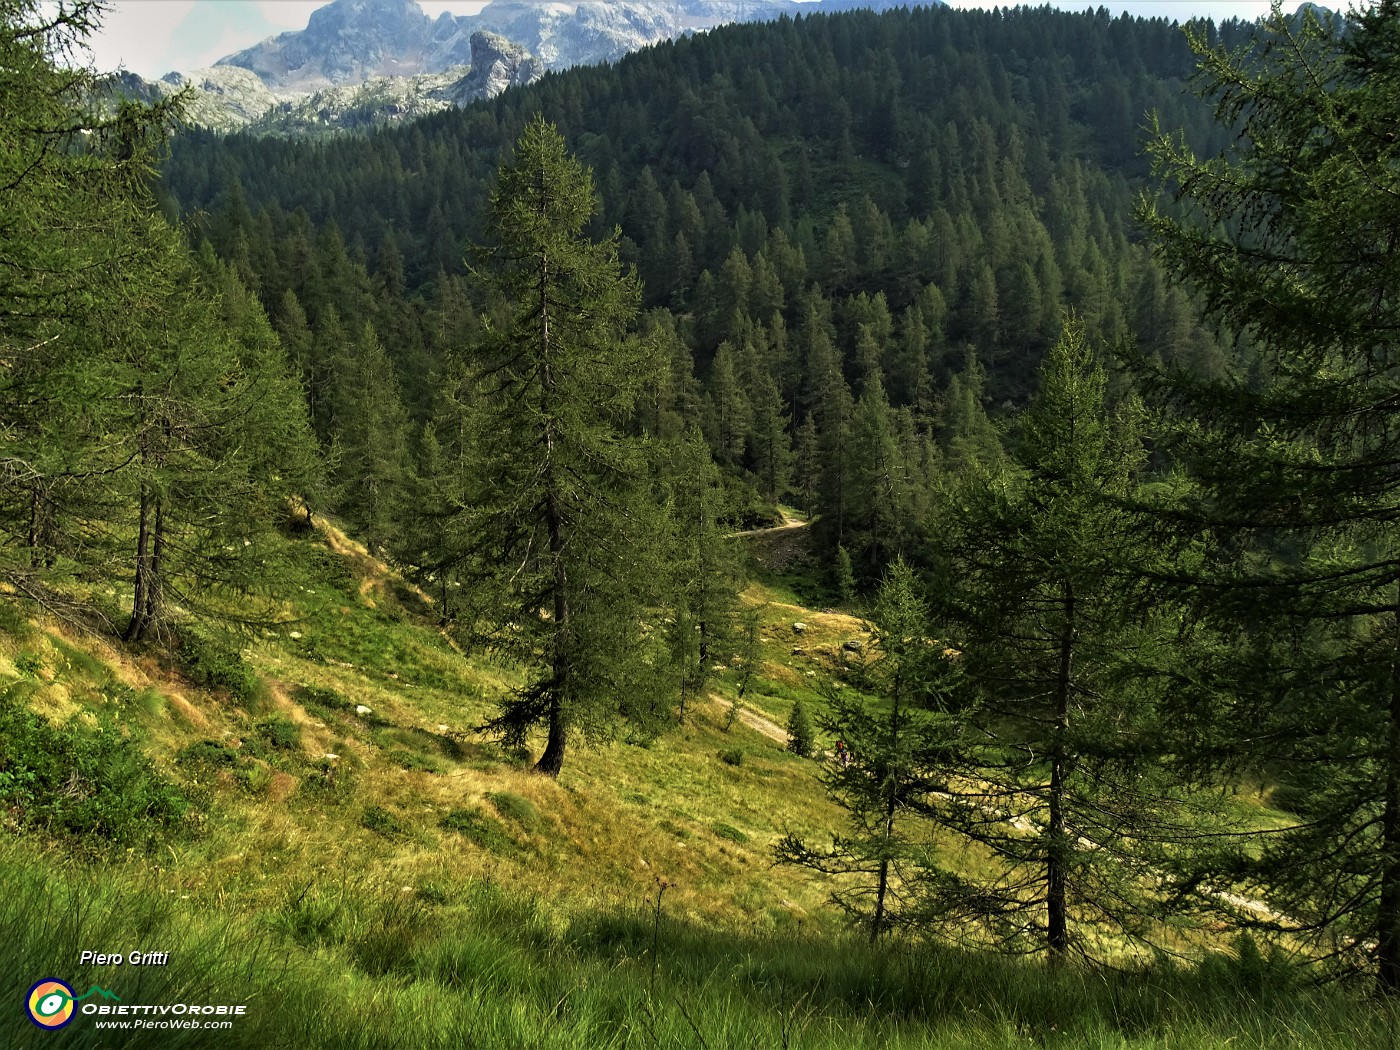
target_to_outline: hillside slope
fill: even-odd
[[[1256,1046],[1383,1046],[1388,1035],[1379,1015],[1344,997],[1299,988],[1273,961],[1216,962],[1197,975],[1167,969],[1112,979],[889,940],[877,951],[842,931],[817,879],[770,863],[772,842],[788,831],[821,839],[845,823],[818,784],[821,764],[786,752],[781,728],[797,699],[821,711],[824,690],[848,688],[846,662],[867,640],[863,620],[792,603],[784,591],[751,585],[742,598],[757,611],[762,657],[748,681],[744,710],[732,708],[739,669],[721,667],[710,702],[693,706],[681,727],[655,741],[612,740],[578,750],[558,781],[528,773],[528,761],[472,733],[520,671],[487,655],[464,655],[432,626],[433,603],[337,529],[323,524],[313,537],[283,540],[299,574],[278,614],[238,651],[225,640],[192,631],[177,650],[130,649],[0,604],[0,741],[29,741],[24,761],[0,747],[6,830],[0,838],[1,922],[17,981],[54,973],[78,990],[102,987],[126,1003],[237,1003],[239,1046],[985,1046],[1037,1041],[1061,1047],[1226,1045],[1247,1032]],[[229,1035],[195,1029],[110,1031],[82,1014],[64,1044],[84,1047],[207,1046]],[[70,820],[66,831],[42,823],[38,798],[15,792],[15,776],[58,760],[61,787],[45,812]],[[168,952],[169,964],[146,971],[78,960],[92,950]],[[174,833],[146,840],[141,833],[180,809],[155,805],[171,789],[188,802]],[[1281,982],[1278,997],[1240,1000],[1250,971]],[[22,1045],[29,1025],[15,1014],[0,1021],[0,1043]],[[132,773],[132,753],[150,756],[149,774]],[[99,586],[83,597],[99,606],[112,598]]]
[[[351,876],[416,886],[489,876],[560,897],[614,903],[637,900],[662,876],[674,887],[671,897],[697,919],[776,928],[820,910],[821,892],[803,876],[769,866],[769,845],[789,829],[820,834],[839,826],[839,814],[820,789],[817,764],[788,754],[781,744],[739,722],[726,727],[723,703],[704,704],[676,731],[656,741],[601,741],[580,751],[559,782],[529,774],[525,757],[508,753],[471,731],[493,713],[493,701],[519,678],[517,669],[483,656],[466,657],[429,625],[429,602],[331,526],[296,554],[303,573],[278,618],[236,656],[212,643],[191,670],[156,650],[133,654],[55,623],[30,623],[0,640],[0,686],[55,722],[110,714],[118,731],[140,741],[159,769],[198,799],[190,817],[198,830],[177,840],[178,876],[192,892],[224,893],[238,886],[248,905],[269,905],[291,879]],[[765,662],[755,703],[781,721],[795,689],[809,695],[823,657]],[[219,665],[215,687],[195,683]],[[858,621],[841,622],[851,636],[862,632]]]

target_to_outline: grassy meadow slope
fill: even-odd
[[[843,822],[819,786],[820,764],[785,752],[780,729],[798,698],[818,711],[866,628],[856,617],[795,605],[792,594],[753,584],[743,599],[758,610],[764,657],[745,694],[746,712],[730,718],[738,671],[722,669],[712,698],[692,708],[683,727],[653,742],[620,740],[573,747],[559,782],[528,773],[528,763],[472,733],[519,670],[490,656],[464,655],[432,627],[431,602],[329,526],[294,544],[295,598],[239,652],[210,636],[184,642],[180,653],[123,650],[75,628],[6,611],[0,630],[0,704],[9,744],[28,749],[22,761],[0,751],[0,777],[35,776],[28,790],[10,780],[0,846],[0,957],[15,999],[44,976],[114,990],[125,1003],[234,1002],[248,1007],[230,1032],[99,1029],[84,1015],[59,1035],[38,1032],[18,1009],[0,1014],[0,1045],[381,1047],[810,1046],[1390,1046],[1393,1028],[1379,1009],[1333,990],[1312,991],[1246,946],[1190,972],[1163,964],[1144,976],[1067,970],[895,943],[874,950],[839,928],[817,880],[771,863],[770,845],[788,830],[820,839]],[[140,951],[170,952],[164,968],[79,965],[80,951]],[[47,756],[62,778],[45,810],[40,785]],[[130,754],[150,756],[150,768],[121,765]]]

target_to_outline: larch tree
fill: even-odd
[[[775,846],[775,859],[833,876],[832,901],[857,924],[866,928],[873,942],[893,929],[922,929],[929,921],[925,884],[935,865],[933,827],[925,817],[947,778],[944,770],[958,726],[956,715],[959,669],[954,654],[929,638],[929,611],[914,571],[898,558],[884,575],[876,595],[870,659],[848,671],[856,688],[839,690],[828,697],[828,714],[820,720],[824,730],[845,748],[821,773],[829,794],[849,814],[846,834],[834,834],[829,847],[819,846],[790,833]]]
[[[113,545],[135,544],[128,557],[134,599],[124,638],[130,642],[166,632],[176,607],[203,618],[248,623],[271,614],[256,601],[276,593],[279,569],[269,531],[289,518],[292,498],[310,499],[320,484],[319,463],[302,392],[266,315],[231,267],[215,260],[207,250],[199,260],[191,260],[175,232],[154,218],[145,236],[165,246],[165,259],[148,274],[148,292],[130,304],[125,325],[108,331],[114,351],[106,417],[109,443],[127,453],[125,467],[109,476],[107,527]]]
[[[1176,620],[1171,607],[1146,600],[1139,580],[1155,557],[1130,503],[1145,456],[1134,407],[1111,410],[1105,400],[1106,377],[1077,322],[1070,320],[1042,367],[1041,386],[1009,444],[1007,464],[974,471],[950,490],[936,543],[945,564],[935,612],[960,652],[963,686],[957,706],[960,731],[943,767],[944,781],[927,806],[930,818],[993,857],[974,877],[948,869],[930,873],[926,888],[951,931],[983,930],[1009,951],[1048,952],[1053,960],[1091,951],[1096,927],[1132,937],[1148,937],[1163,897],[1152,890],[1157,874],[1139,848],[1165,835],[1179,800],[1154,757],[1162,678],[1143,673]]]
[[[1157,131],[1151,148],[1166,200],[1145,199],[1140,212],[1164,270],[1196,291],[1207,315],[1249,348],[1249,357],[1209,376],[1157,369],[1148,386],[1169,409],[1171,448],[1194,490],[1169,509],[1190,528],[1204,522],[1216,533],[1222,552],[1195,588],[1203,611],[1225,642],[1189,684],[1214,757],[1269,770],[1301,820],[1267,840],[1262,856],[1236,855],[1233,870],[1261,880],[1295,932],[1315,932],[1336,955],[1373,971],[1383,992],[1400,994],[1400,544],[1395,533],[1400,511],[1400,253],[1400,143],[1394,123],[1400,108],[1400,2],[1381,0],[1338,21],[1312,10],[1285,17],[1277,4],[1257,35],[1235,51],[1191,35],[1200,60],[1198,88],[1214,104],[1218,124],[1236,131],[1221,154],[1199,157],[1183,137]]]
[[[732,541],[719,524],[724,504],[723,480],[703,437],[694,427],[672,449],[665,481],[669,506],[671,579],[668,585],[669,623],[666,630],[679,697],[679,714],[683,720],[689,705],[702,697],[717,664],[730,662],[739,646],[739,560]]]
[[[661,519],[647,480],[646,449],[626,430],[657,360],[645,344],[628,333],[639,312],[640,284],[618,261],[617,233],[597,243],[584,232],[597,206],[590,172],[569,155],[558,130],[537,117],[524,130],[493,194],[489,230],[494,246],[476,253],[477,270],[505,305],[504,320],[468,352],[481,393],[473,431],[479,488],[466,514],[473,581],[489,605],[478,610],[477,622],[495,641],[524,655],[540,668],[488,725],[510,745],[523,746],[529,729],[543,725],[548,736],[536,770],[557,777],[574,733],[607,735],[622,719],[653,728],[668,702],[649,680],[642,614],[661,575],[653,560]]]
[[[24,0],[0,2],[0,421],[0,573],[18,590],[35,598],[48,594],[42,577],[59,559],[85,560],[91,535],[84,528],[96,489],[103,489],[125,462],[104,433],[113,359],[98,332],[116,320],[145,281],[150,260],[146,245],[129,235],[152,211],[146,186],[179,100],[150,109],[127,105],[105,118],[91,110],[93,75],[73,61],[85,37],[96,28],[101,5],[86,1],[50,6]]]

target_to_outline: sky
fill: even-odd
[[[122,67],[152,79],[172,70],[186,71],[207,66],[222,57],[285,31],[305,28],[310,12],[329,0],[112,0],[102,31],[90,43],[94,65],[103,72]],[[1054,6],[1073,11],[1103,5],[1112,12],[1183,20],[1195,17],[1251,19],[1268,12],[1270,0],[1095,0],[1052,0]],[[445,11],[461,14],[478,12],[487,0],[419,0],[420,5],[432,18]],[[983,0],[950,0],[955,8],[992,7],[996,3]],[[1284,4],[1290,10],[1298,5],[1291,0]]]

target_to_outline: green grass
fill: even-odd
[[[1221,957],[1195,972],[1167,965],[1130,975],[1063,968],[895,943],[873,949],[861,941],[793,932],[761,935],[707,929],[675,913],[663,891],[659,918],[650,900],[629,907],[571,911],[479,878],[446,889],[440,884],[378,888],[364,880],[329,879],[295,888],[259,914],[214,906],[133,861],[88,865],[11,843],[0,848],[0,926],[15,1000],[40,977],[57,976],[82,991],[97,983],[128,1004],[229,1003],[247,1007],[232,1032],[99,1030],[82,1014],[59,1036],[37,1035],[18,1008],[0,1015],[0,1046],[38,1046],[41,1039],[76,1048],[294,1047],[299,1048],[647,1048],[651,1047],[962,1048],[1045,1046],[1073,1050],[1228,1047],[1367,1050],[1393,1047],[1394,1010],[1331,988],[1312,988],[1253,952]],[[77,964],[83,949],[139,946],[171,953],[166,967],[99,967]]]

